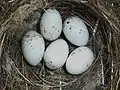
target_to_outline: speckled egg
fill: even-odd
[[[68,72],[69,73],[75,75],[80,74],[84,72],[91,66],[93,61],[94,61],[94,57],[93,53],[91,49],[87,47],[79,47],[73,51],[69,56],[66,62],[66,69]]]
[[[39,63],[40,63],[40,62],[42,58],[44,53],[45,45],[43,37],[35,31],[30,31],[26,33],[23,37],[22,42],[22,46],[21,44],[22,48],[23,54],[25,58],[30,65],[35,66]]]
[[[40,30],[42,35],[46,40],[51,41],[56,39],[60,36],[62,29],[62,19],[60,13],[55,9],[47,9],[43,14],[41,18],[40,25]]]
[[[84,22],[83,21],[83,20],[76,16],[70,16],[72,17],[68,17],[64,22],[64,26],[63,31],[66,38],[73,44],[77,46],[82,46],[87,44],[89,37],[89,33],[87,28]]]
[[[55,41],[50,44],[47,48],[44,55],[44,58],[46,66],[50,69],[57,69],[63,66],[66,61],[66,60],[68,56],[69,50],[68,45],[66,41],[62,39],[59,39]]]

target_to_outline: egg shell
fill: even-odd
[[[50,44],[47,48],[44,55],[44,58],[46,66],[50,69],[57,69],[62,67],[65,63],[68,56],[69,50],[69,49],[68,45],[66,41],[62,39],[59,39],[55,41]]]
[[[23,37],[22,42],[22,46],[21,44],[22,48],[23,54],[25,58],[30,65],[35,66],[39,63],[40,63],[40,62],[42,58],[44,53],[45,45],[43,37],[35,31],[30,31],[26,33]]]
[[[91,66],[93,61],[94,61],[94,56],[92,50],[87,47],[79,47],[73,51],[72,52],[69,56],[66,62],[66,69],[68,72],[69,73],[75,75],[80,74],[84,72]]]
[[[89,37],[89,33],[87,28],[84,22],[83,21],[83,20],[76,16],[71,16],[73,17],[68,17],[64,22],[63,31],[66,38],[73,44],[77,46],[82,46],[87,44]]]
[[[40,25],[40,30],[42,35],[46,40],[51,41],[56,39],[60,36],[62,29],[62,19],[60,13],[55,9],[47,9],[43,14],[41,18]]]

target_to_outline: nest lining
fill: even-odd
[[[20,87],[21,89],[25,89],[27,84],[27,87],[32,89],[33,85],[35,87],[44,88],[48,88],[53,90],[53,88],[62,88],[66,90],[73,90],[77,88],[81,89],[89,87],[91,84],[89,83],[95,83],[95,86],[100,85],[107,89],[111,88],[111,84],[114,89],[116,83],[115,79],[116,81],[118,79],[118,75],[113,81],[111,81],[112,76],[114,78],[115,76],[113,71],[117,70],[117,66],[113,66],[117,63],[117,54],[118,52],[116,51],[117,45],[116,34],[113,29],[108,22],[103,16],[99,10],[93,5],[89,3],[85,3],[70,1],[57,1],[59,0],[44,4],[48,6],[46,6],[39,7],[33,9],[33,7],[32,6],[32,10],[29,5],[24,6],[18,9],[19,13],[15,12],[13,17],[14,18],[10,19],[10,22],[5,24],[3,30],[1,29],[0,35],[1,35],[1,45],[3,51],[2,58],[1,58],[3,66],[1,70],[2,71],[3,71],[2,75],[8,76],[3,78],[3,84],[6,83],[4,87],[4,88],[11,89]],[[55,8],[60,11],[61,14],[64,21],[68,16],[72,16],[76,15],[83,19],[86,24],[88,27],[91,35],[89,41],[90,42],[86,45],[89,47],[93,50],[95,56],[95,60],[91,67],[87,71],[80,75],[76,76],[69,75],[69,74],[65,72],[64,68],[63,68],[53,71],[48,70],[44,65],[44,62],[37,67],[32,67],[27,64],[24,59],[20,46],[20,41],[22,36],[27,30],[31,30],[31,29],[39,31],[39,24],[40,23],[36,24],[39,20],[40,16],[39,12],[43,12],[43,11],[48,8]],[[69,44],[70,48],[71,51],[76,48]],[[19,17],[17,16],[21,15],[22,13],[24,17]],[[11,70],[8,69],[8,65],[10,66]],[[63,34],[60,38],[64,38]],[[23,12],[19,11],[23,9]],[[18,17],[18,21],[16,20],[17,18]],[[18,22],[14,22],[14,20],[16,21]],[[10,26],[13,25],[12,27]],[[6,62],[3,61],[5,60]],[[6,64],[7,61],[7,66]]]

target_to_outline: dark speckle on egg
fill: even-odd
[[[30,42],[29,45],[31,44]]]
[[[55,26],[52,26],[53,29]]]
[[[82,29],[79,30],[82,31]]]
[[[80,48],[78,51],[82,51]]]
[[[82,30],[83,29],[80,29],[79,34],[81,34]]]
[[[36,35],[33,35],[34,38]]]
[[[41,27],[43,27],[43,24],[41,24]]]
[[[57,30],[57,28],[54,29]]]
[[[48,33],[52,35],[52,32],[50,32]]]
[[[54,66],[51,67],[56,68]]]
[[[32,38],[29,40],[32,41]]]
[[[52,63],[52,61],[49,62]]]
[[[67,25],[68,24],[71,22],[67,21]]]
[[[46,30],[43,30],[44,33],[46,33]]]
[[[24,36],[28,38],[28,37],[31,35],[27,34]]]

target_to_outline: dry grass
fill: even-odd
[[[0,72],[0,78],[1,76],[0,85],[0,90],[75,90],[75,88],[81,90],[96,90],[96,88],[102,88],[105,90],[118,90],[120,81],[120,64],[119,49],[120,45],[119,44],[120,30],[118,25],[114,23],[114,21],[108,13],[102,8],[101,10],[100,2],[99,0],[91,1],[93,0],[84,1],[80,1],[76,0],[76,2],[71,0],[67,1],[63,1],[55,0],[51,1],[41,0],[18,0],[14,1],[9,2],[13,4],[7,5],[11,8],[3,7],[1,4],[0,6],[4,12],[2,18],[0,18],[1,22],[0,23],[0,61],[1,59],[0,64],[1,65]],[[62,16],[63,20],[68,16],[71,15],[76,15],[83,19],[84,21],[87,25],[91,34],[89,42],[87,46],[91,48],[94,52],[95,60],[91,67],[84,73],[80,75],[76,76],[69,75],[65,70],[64,68],[61,68],[57,70],[53,71],[51,71],[44,66],[44,62],[42,62],[40,66],[34,67],[29,66],[25,61],[21,51],[20,44],[21,38],[24,33],[25,32],[32,29],[33,30],[37,30],[38,32],[39,27],[37,26],[40,16],[47,8],[52,8],[50,7],[54,7],[59,10]],[[77,47],[73,47],[70,43],[69,45],[70,47],[70,51],[73,51],[72,50]],[[63,34],[60,38],[64,38]]]

